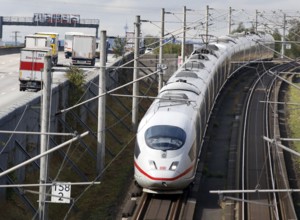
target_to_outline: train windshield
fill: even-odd
[[[146,144],[151,148],[159,150],[174,150],[178,149],[184,145],[186,138],[186,134],[184,130],[178,127],[166,125],[158,125],[149,128],[146,130],[145,135]]]

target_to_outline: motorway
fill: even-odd
[[[28,93],[30,92],[23,93],[19,91],[19,82],[18,78],[19,76],[18,72],[19,66],[20,54],[12,54],[8,55],[5,55],[1,56],[0,71],[0,106],[1,112],[6,112],[11,108],[19,104],[22,104],[24,99],[31,98],[37,95],[36,93]]]
[[[23,92],[19,91],[19,70],[20,54],[1,55],[0,76],[0,105],[1,113],[4,114],[19,106],[23,105],[25,103],[29,100],[38,96],[39,96],[40,92],[27,91]],[[65,79],[61,71],[53,74],[53,84],[58,83]],[[67,61],[63,58],[63,53],[60,53],[59,59],[61,63],[66,64]]]
[[[39,96],[40,92],[28,91],[23,92],[19,91],[19,69],[20,55],[18,52],[17,54],[1,55],[0,58],[0,117],[8,113],[13,109],[26,103],[30,100],[38,96]],[[53,68],[56,69],[53,73],[53,82],[52,87],[66,80],[65,74],[64,74],[67,67],[57,67]],[[58,64],[61,65],[66,66],[70,65],[71,59],[65,59],[63,52],[59,52]],[[116,59],[110,53],[108,56],[108,66]],[[91,71],[91,72],[95,70],[95,68],[83,68],[84,71]],[[100,64],[96,64],[96,66]]]

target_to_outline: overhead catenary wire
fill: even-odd
[[[112,164],[115,160],[119,158],[119,157],[129,145],[135,138],[136,136],[136,134],[132,136],[126,144],[118,153],[105,167],[99,175],[98,174],[96,178],[94,178],[95,183],[100,177],[101,177]],[[83,190],[83,192],[75,199],[74,197],[74,201],[68,210],[64,218],[64,220],[68,220],[67,219],[72,209],[77,201],[82,198],[82,197],[85,193],[92,185],[93,184],[89,185]]]
[[[159,70],[157,70],[152,73],[145,76],[141,77],[134,81],[132,81],[116,88],[108,91],[102,94],[100,94],[90,99],[77,104],[65,109],[63,109],[56,113],[56,114],[60,114],[68,111],[79,106],[94,100],[97,99],[102,96],[107,95],[113,92],[125,87],[141,80],[147,78],[152,75],[153,75],[161,71]]]
[[[42,135],[40,134],[45,135],[51,135],[66,136],[76,136],[76,133],[68,133],[52,132],[39,132],[23,131],[10,131],[0,130],[0,133],[13,134],[31,134]]]
[[[175,98],[168,98],[153,96],[135,96],[139,98],[143,98],[156,99],[161,100],[176,101],[187,102],[185,103],[195,102],[194,100],[190,100]],[[132,95],[116,94],[109,94],[112,96],[127,97],[131,98],[134,96]]]
[[[67,141],[66,142],[59,145],[48,150],[43,153],[36,156],[15,166],[4,171],[0,173],[0,177],[1,177],[9,173],[10,173],[15,170],[36,160],[57,150],[63,147],[71,142],[72,142],[89,134],[89,132],[85,132]]]
[[[26,112],[28,108],[28,105],[26,105],[24,111],[23,111],[21,116],[17,123],[13,132],[15,132],[20,124],[25,115]],[[8,140],[7,140],[5,144],[2,148],[0,152],[0,156],[2,154],[7,147],[9,143],[12,138],[12,136],[15,134],[11,133],[11,135],[10,135]]]
[[[62,166],[61,165],[60,171],[58,173],[62,170]],[[107,128],[106,127],[106,129],[107,129]]]
[[[148,75],[144,77],[147,77],[151,74]],[[134,138],[134,137],[133,136],[133,138]],[[120,153],[121,153],[121,152],[120,151]],[[116,157],[115,156],[115,158],[116,158]],[[80,198],[80,197],[79,196],[79,198]]]
[[[111,95],[113,95],[112,93]]]
[[[117,121],[109,126],[106,126],[105,130],[108,130],[112,128],[118,124],[125,120],[126,117],[129,117],[132,111],[132,109],[129,111],[124,115]],[[152,80],[151,84],[149,84],[147,89],[145,93],[145,94],[149,94],[148,93],[150,90],[152,86],[155,81],[156,80]],[[98,86],[98,85],[92,82],[97,88]],[[139,105],[142,101],[143,100],[139,100]],[[144,98],[146,97],[144,96],[143,96]],[[110,95],[112,95],[111,93]]]
[[[14,184],[4,185],[0,185],[0,188],[15,188],[32,187],[37,187],[41,185],[48,186],[52,186],[58,183],[59,183],[63,181],[52,181],[52,183],[36,184]],[[88,185],[101,184],[101,182],[99,181],[91,181],[89,182],[68,182],[68,184],[73,186],[82,185]]]

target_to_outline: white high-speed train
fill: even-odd
[[[179,193],[191,183],[194,179],[208,120],[213,106],[220,90],[226,82],[230,75],[239,66],[232,63],[252,61],[269,60],[273,58],[274,39],[271,35],[262,33],[258,34],[252,33],[246,33],[221,37],[214,42],[205,45],[194,51],[186,61],[172,76],[161,90],[139,124],[134,155],[134,175],[137,182],[146,192],[155,193]]]

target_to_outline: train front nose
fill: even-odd
[[[135,178],[138,184],[145,189],[155,190],[160,191],[166,191],[182,189],[188,186],[192,179],[190,175],[188,173],[184,174],[180,174],[179,172],[175,171],[166,170],[162,171],[158,170],[149,170],[146,172],[140,171],[136,166],[135,169]]]

